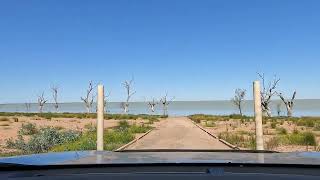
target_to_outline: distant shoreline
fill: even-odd
[[[173,103],[177,103],[194,102],[229,102],[232,100],[180,100],[178,101],[173,101]],[[320,101],[320,97],[319,99],[297,99],[294,101]],[[24,104],[27,102],[18,102],[16,103],[0,103],[0,105],[4,105],[19,104]],[[80,103],[84,103],[80,101],[76,102],[62,102],[58,104],[67,104]],[[148,101],[133,101],[129,103],[145,103]],[[107,103],[120,103],[124,101],[122,101],[111,101]],[[277,99],[275,100],[271,100],[274,102],[281,102],[281,100]],[[254,101],[250,99],[249,100],[245,100],[242,102],[250,102]],[[37,102],[29,102],[32,104],[37,104]],[[51,102],[49,102],[45,104],[54,104]]]

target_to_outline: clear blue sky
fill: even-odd
[[[29,1],[3,0],[0,4],[0,61],[1,65],[0,78],[0,103],[35,101],[36,95],[43,91],[47,97],[51,99],[49,88],[53,82],[61,87],[61,101],[79,101],[85,90],[88,81],[102,82],[107,90],[111,91],[110,101],[122,101],[124,97],[124,90],[121,85],[122,81],[134,75],[136,94],[133,100],[142,100],[153,96],[158,97],[167,91],[178,100],[222,100],[231,98],[235,88],[246,88],[250,92],[248,98],[251,98],[251,82],[257,78],[256,72],[265,72],[267,77],[271,77],[276,73],[281,79],[279,89],[287,94],[297,89],[299,98],[320,98],[320,0],[267,0],[263,1],[197,0],[138,0],[91,1],[71,0],[65,1],[47,0]]]

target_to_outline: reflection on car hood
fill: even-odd
[[[320,165],[320,153],[316,152],[306,152],[284,153],[265,153],[231,152],[112,152],[106,151],[102,152],[94,151],[79,151],[75,152],[50,153],[30,155],[12,157],[0,158],[0,163],[12,163],[34,165],[46,165],[69,164],[126,164],[130,163],[134,164],[165,163],[255,163],[278,164],[313,164]]]

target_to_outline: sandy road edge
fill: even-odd
[[[201,126],[197,124],[193,121],[189,119],[193,124],[209,135],[214,138],[218,140],[229,147],[235,150],[240,150],[240,148],[224,140],[219,138],[215,135],[211,133],[205,129]]]
[[[156,129],[154,128],[152,129],[151,129],[145,133],[131,141],[131,142],[128,143],[115,150],[114,152],[118,152],[123,150],[130,146],[131,145],[135,143],[139,140],[146,136],[148,134],[154,129]]]

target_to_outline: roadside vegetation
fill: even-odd
[[[87,124],[84,132],[77,131],[71,130],[64,130],[63,128],[55,127],[43,127],[39,128],[34,124],[28,123],[22,125],[18,132],[18,137],[15,139],[8,139],[6,143],[7,148],[14,151],[7,153],[1,153],[0,156],[7,156],[51,152],[75,151],[90,150],[96,150],[96,127],[92,124]],[[104,136],[105,150],[114,150],[131,141],[135,138],[135,134],[140,133],[144,133],[151,129],[151,126],[142,124],[142,125],[133,124],[131,125],[125,120],[120,120],[118,126],[111,129],[105,129]]]
[[[268,150],[278,150],[283,151],[283,149],[288,148],[288,151],[294,151],[294,147],[298,150],[305,150],[320,151],[320,117],[263,117],[263,126],[265,141],[265,148]],[[189,117],[192,121],[212,130],[217,133],[218,137],[232,144],[245,149],[255,149],[255,131],[254,129],[255,125],[254,118],[249,116],[233,115],[223,116],[196,114]]]

